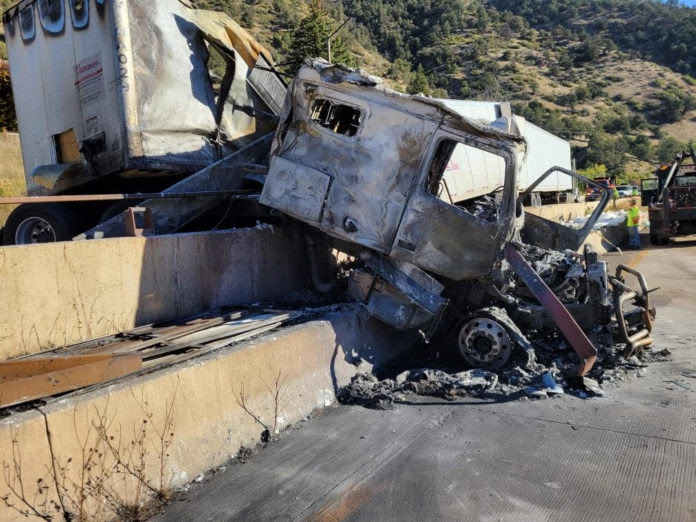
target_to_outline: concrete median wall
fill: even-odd
[[[197,233],[141,238],[125,238],[5,247],[0,247],[0,360],[120,332],[140,325],[178,318],[226,305],[244,305],[280,297],[309,285],[303,239],[296,230],[287,228],[265,229],[254,228],[207,233]]]
[[[16,496],[10,493],[9,486],[17,489],[20,479],[32,499],[38,484],[47,484],[47,498],[56,500],[47,430],[51,432],[51,444],[59,478],[67,484],[66,494],[79,498],[80,485],[93,474],[109,478],[103,489],[112,497],[125,504],[137,502],[152,496],[153,492],[146,488],[137,496],[138,481],[126,473],[110,474],[116,454],[125,461],[131,459],[133,469],[141,470],[142,479],[155,489],[176,487],[191,481],[199,474],[224,463],[244,446],[252,446],[259,442],[264,426],[281,428],[301,420],[314,410],[332,405],[338,387],[347,383],[354,374],[383,364],[413,345],[415,338],[389,329],[380,323],[361,319],[352,307],[305,324],[279,330],[264,337],[143,376],[123,379],[116,384],[51,400],[47,405],[0,419],[0,461],[8,470],[6,483],[0,485],[0,496],[8,495],[13,504],[22,507]],[[86,471],[82,460],[90,447],[107,456]],[[24,519],[20,514],[0,503],[0,521]],[[87,514],[96,512],[95,502],[106,493],[93,490],[84,507]],[[111,449],[98,441],[100,429],[107,436]],[[162,440],[172,441],[163,451]],[[129,450],[136,447],[134,460]]]
[[[625,222],[619,225],[610,226],[598,231],[593,231],[588,237],[584,244],[590,244],[597,253],[602,254],[613,251],[618,247],[623,247],[628,240],[628,228]]]
[[[570,203],[547,205],[532,207],[525,207],[525,212],[536,215],[543,218],[557,222],[568,221],[577,217],[588,215],[597,207],[598,202],[588,202]]]
[[[556,222],[562,222],[569,221],[577,217],[589,216],[598,205],[598,201],[547,205],[536,207],[525,207],[525,212]],[[594,231],[589,234],[587,239],[579,251],[583,249],[585,244],[590,244],[598,254],[604,254],[614,250],[616,246],[620,246],[626,242],[628,237],[628,233],[626,224],[607,227],[599,231]],[[617,209],[626,209],[631,198],[617,199]],[[614,207],[611,201],[606,210],[613,211]]]
[[[577,217],[589,215],[598,205],[599,201],[584,202],[546,205],[535,207],[525,207],[525,212],[531,213],[544,218],[558,222],[563,221],[568,221]],[[626,210],[630,207],[629,203],[633,197],[621,198],[616,201],[616,207],[612,201],[610,201],[605,211],[612,211],[621,209]],[[640,202],[640,197],[636,197]]]

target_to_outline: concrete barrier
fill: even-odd
[[[357,371],[379,366],[411,346],[416,338],[389,329],[380,323],[361,319],[351,308],[305,324],[283,329],[264,337],[137,378],[125,378],[113,385],[52,400],[42,407],[15,414],[0,420],[0,460],[6,468],[6,482],[0,485],[0,493],[21,509],[21,503],[9,488],[18,489],[20,479],[28,496],[33,499],[38,485],[48,488],[37,498],[58,501],[52,472],[54,462],[59,481],[65,485],[64,500],[74,512],[77,508],[67,498],[80,498],[81,491],[90,494],[83,506],[85,514],[93,514],[106,494],[127,506],[143,501],[157,490],[179,486],[236,455],[240,448],[258,443],[265,426],[281,428],[333,403],[337,387],[347,383]],[[24,519],[20,514],[0,503],[0,521]],[[107,479],[97,490],[82,486],[88,479],[95,485],[95,475]],[[113,471],[115,458],[123,460],[119,473]],[[136,478],[127,471],[128,466],[141,478]]]
[[[302,239],[297,231],[285,228],[253,229],[160,236],[149,238],[125,238],[4,247],[0,249],[0,360],[116,333],[144,324],[174,319],[226,305],[246,305],[257,301],[278,298],[308,285],[307,263]]]
[[[597,206],[598,202],[595,201],[591,202],[568,203],[560,204],[546,205],[535,207],[525,207],[525,212],[533,214],[546,219],[558,222],[564,221],[568,221],[577,217],[589,215]]]
[[[624,247],[628,240],[628,228],[625,222],[619,225],[609,226],[597,231],[593,231],[588,237],[584,244],[590,244],[597,253],[602,254],[613,251],[618,247]]]
[[[525,207],[525,212],[556,222],[562,222],[569,221],[577,217],[589,215],[597,206],[599,202],[586,202],[549,205],[537,207]],[[597,253],[604,254],[611,251],[627,242],[628,234],[626,223],[607,227],[601,230],[591,232],[579,250],[581,252],[586,244],[590,244]],[[626,209],[631,198],[617,199],[617,209]],[[607,211],[614,211],[613,205],[610,201]]]
[[[593,201],[589,202],[585,202],[545,205],[536,207],[524,207],[526,212],[554,221],[568,221],[577,217],[589,215],[598,205],[599,201]],[[616,208],[611,200],[605,211],[612,211],[621,209],[626,210],[630,207],[629,203],[632,198],[621,198],[616,201]],[[640,202],[640,197],[636,197]]]

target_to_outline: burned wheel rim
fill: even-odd
[[[24,219],[18,226],[15,233],[15,244],[19,245],[23,244],[44,243],[57,241],[56,233],[52,225],[43,218],[35,216]]]
[[[509,360],[512,349],[512,343],[508,334],[504,327],[494,320],[484,317],[478,317],[465,322],[459,331],[458,340],[458,346],[460,353],[465,360],[474,367],[488,369],[496,369],[501,367]]]

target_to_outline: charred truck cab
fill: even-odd
[[[315,62],[313,67],[304,67],[292,85],[282,122],[272,149],[269,173],[261,201],[301,220],[336,238],[359,245],[397,261],[411,264],[453,280],[480,277],[487,273],[502,245],[513,236],[516,211],[516,157],[524,139],[509,131],[488,128],[460,116],[430,99],[405,96],[376,87],[376,79]],[[463,149],[501,166],[500,202],[494,215],[478,216],[448,198],[443,183],[449,161],[455,149]]]
[[[525,141],[510,117],[502,117],[488,126],[460,115],[441,102],[427,97],[402,95],[381,86],[377,78],[321,61],[307,61],[291,84],[271,150],[270,167],[260,201],[332,237],[335,247],[353,256],[348,285],[349,294],[364,304],[371,315],[399,329],[420,329],[429,336],[442,329],[455,332],[462,357],[476,366],[496,368],[507,362],[514,344],[530,348],[520,329],[559,328],[582,358],[581,374],[590,370],[597,352],[578,323],[607,325],[625,288],[607,274],[607,267],[588,251],[586,257],[555,253],[563,262],[561,282],[579,291],[563,293],[568,303],[561,302],[545,281],[529,264],[530,255],[551,255],[521,242],[528,235],[540,245],[577,250],[608,202],[609,192],[582,231],[561,230],[562,226],[536,217],[533,227],[544,226],[544,235],[524,230],[525,216],[518,192],[517,174],[525,156]],[[646,312],[627,318],[619,312],[631,349],[650,342],[643,318],[651,315],[646,288],[632,296],[635,307]],[[489,184],[460,195],[453,172],[471,171],[473,180],[485,166]],[[553,167],[535,183],[558,171],[577,177],[575,173]]]

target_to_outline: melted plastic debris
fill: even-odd
[[[441,370],[426,368],[403,371],[393,379],[378,380],[374,375],[362,373],[353,377],[350,384],[340,389],[338,395],[339,401],[345,404],[358,404],[368,407],[382,409],[395,402],[406,402],[409,395],[433,396],[448,400],[454,400],[459,397],[474,396],[483,397],[498,386],[498,377],[495,373],[477,369],[450,374]]]
[[[389,375],[381,379],[372,374],[362,373],[354,376],[350,383],[339,390],[337,396],[340,403],[361,405],[370,408],[387,409],[398,403],[417,403],[423,397],[435,397],[449,401],[456,401],[466,397],[499,401],[516,400],[526,398],[544,398],[566,394],[581,398],[600,397],[606,394],[609,387],[634,378],[643,377],[647,372],[649,363],[668,361],[671,355],[669,351],[644,350],[640,355],[625,359],[621,356],[622,346],[601,346],[598,362],[588,376],[582,377],[577,375],[577,358],[572,350],[563,341],[534,344],[535,361],[531,365],[519,364],[519,358],[497,371],[489,371],[478,369],[460,371],[446,364],[391,371]]]
[[[489,196],[484,196],[474,200],[461,203],[460,206],[476,217],[485,221],[492,222],[496,222],[498,219],[498,205],[493,197]]]

